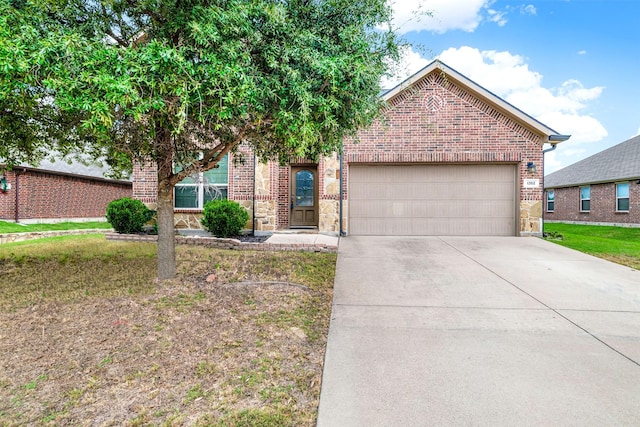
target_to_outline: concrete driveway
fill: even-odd
[[[340,240],[333,309],[326,356],[318,419],[318,427],[347,426],[511,425],[640,425],[640,272],[534,238],[446,237],[349,237]]]

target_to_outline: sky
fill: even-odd
[[[544,0],[534,1],[472,0],[390,0],[395,13],[393,26],[411,44],[405,51],[399,74],[383,81],[383,87],[390,88],[437,58],[444,63],[561,134],[572,135],[569,140],[558,145],[556,150],[545,155],[545,175],[553,172],[640,134],[640,0]]]

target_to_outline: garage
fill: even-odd
[[[511,164],[419,165],[363,165],[351,164],[349,168],[349,229],[351,235],[439,235],[456,236],[491,235],[512,236],[516,234],[516,208],[517,204],[516,165]]]

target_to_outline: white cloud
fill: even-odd
[[[581,50],[576,53],[579,55],[586,55],[587,53],[587,51],[585,50]]]
[[[506,25],[508,21],[507,22],[506,16],[506,12],[503,12],[492,9],[488,9],[487,11],[488,17],[487,19],[491,22],[493,22],[497,24],[497,25],[501,27]]]
[[[639,127],[637,132],[636,135],[633,136],[640,136],[640,127]]]
[[[590,104],[598,100],[604,90],[602,86],[587,88],[577,79],[567,79],[561,86],[548,88],[543,85],[543,74],[530,69],[525,57],[504,51],[482,51],[470,47],[464,46],[459,48],[450,48],[441,53],[438,58],[467,77],[520,109],[560,133],[573,135],[569,141],[562,145],[563,149],[552,156],[548,155],[547,173],[573,162],[587,152],[590,145],[607,137],[608,133],[600,121],[588,113]],[[405,71],[402,78],[387,81],[387,88],[392,83],[397,83],[416,72],[430,62],[409,48],[405,53],[405,60],[400,69]]]
[[[554,129],[561,133],[572,134],[572,145],[599,141],[607,136],[607,131],[598,120],[584,113],[589,103],[598,99],[602,93],[604,87],[585,88],[582,83],[574,79],[567,80],[559,88],[547,88],[542,85],[543,76],[538,72],[530,70],[525,58],[508,52],[482,51],[469,47],[462,47],[458,49],[452,48],[445,51],[439,56],[441,60],[487,89]]]
[[[473,32],[483,21],[492,22],[501,27],[508,23],[507,16],[512,13],[535,16],[538,12],[533,4],[514,6],[509,5],[501,10],[491,7],[496,0],[388,0],[394,12],[393,26],[400,33],[406,33],[414,31],[428,31],[441,34],[449,31],[458,30]]]
[[[473,32],[481,22],[483,8],[490,4],[493,0],[394,0],[391,4],[394,11],[394,26],[402,33],[414,31],[431,31],[437,33],[444,33],[451,30],[460,30],[468,32]],[[433,16],[428,16],[425,12],[431,12]]]

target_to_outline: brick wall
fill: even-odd
[[[542,189],[524,189],[522,183],[524,179],[542,179],[542,137],[526,128],[438,72],[434,72],[416,84],[414,88],[406,90],[391,100],[383,119],[376,122],[369,128],[358,133],[358,141],[346,141],[344,149],[346,163],[375,163],[379,162],[396,163],[519,163],[521,200],[542,200]],[[534,174],[526,171],[526,162],[533,162],[538,169]]]
[[[140,200],[152,209],[157,209],[157,165],[151,161],[147,163],[134,163],[132,177],[133,175],[133,186],[132,188],[133,198]]]
[[[505,163],[517,165],[518,175],[519,212],[525,212],[528,226],[521,223],[520,234],[538,234],[541,221],[542,188],[524,188],[524,179],[537,179],[542,183],[543,171],[542,145],[546,138],[513,119],[507,114],[445,76],[440,71],[436,71],[390,100],[383,119],[376,122],[369,128],[359,132],[357,140],[345,140],[343,172],[343,200],[348,200],[348,163]],[[276,228],[289,228],[290,197],[290,166],[282,167],[272,161],[269,166],[270,194],[259,194],[256,200],[265,205],[273,206],[273,212],[265,211],[267,217],[273,215]],[[238,201],[247,200],[252,197],[254,165],[252,159],[241,166],[234,165],[230,171],[229,198]],[[154,204],[156,184],[155,167],[134,169],[134,196],[148,204]],[[334,202],[325,206],[326,222],[331,224],[329,206],[335,206],[337,222],[339,195],[333,190],[329,195],[321,181],[319,200]],[[325,180],[324,163],[318,163],[318,179]],[[537,168],[536,172],[527,172],[527,162],[533,162]],[[348,205],[344,204],[343,220],[346,230]],[[332,165],[333,174],[340,174],[339,168]],[[249,148],[244,147],[247,159],[251,156]]]
[[[107,204],[114,199],[132,196],[131,183],[94,179],[68,175],[49,173],[43,171],[28,170],[19,172],[18,180],[15,172],[7,172],[7,179],[12,188],[5,193],[0,193],[0,218],[7,220],[15,220],[15,210],[16,188],[18,192],[18,220],[43,219],[67,219],[100,218],[105,216]]]
[[[238,154],[229,156],[228,177],[229,182],[228,191],[228,199],[239,202],[252,216],[253,206],[254,178],[255,161],[253,153],[246,145],[241,145]],[[132,193],[134,198],[140,200],[153,210],[157,208],[157,166],[151,162],[146,163],[135,163],[133,169],[133,184]],[[175,210],[181,215],[176,220],[176,224],[181,228],[199,228],[202,210],[186,209]],[[252,219],[251,217],[246,227],[251,228]],[[184,225],[188,223],[193,225]]]
[[[640,224],[640,184],[636,184],[636,181],[630,181],[629,190],[629,212],[616,212],[616,192],[615,183],[594,184],[590,186],[590,212],[580,212],[579,186],[554,189],[555,195],[554,211],[549,213],[545,202],[545,219],[551,221],[583,222],[594,223],[631,224]]]
[[[437,71],[428,75],[412,87],[401,92],[390,101],[383,119],[376,121],[370,128],[360,131],[357,139],[345,141],[343,176],[348,177],[348,167],[350,163],[427,163],[450,164],[479,163],[508,163],[518,165],[520,212],[524,209],[527,214],[526,224],[521,222],[520,234],[538,234],[541,222],[540,211],[543,194],[542,188],[525,188],[522,182],[526,179],[537,179],[542,183],[543,171],[543,156],[542,152],[543,136],[515,121],[506,114]],[[536,166],[536,172],[528,172],[527,162],[533,162]],[[344,186],[345,198],[348,198],[348,187]]]

